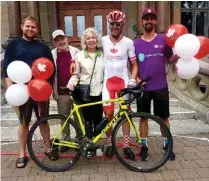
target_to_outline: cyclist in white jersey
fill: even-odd
[[[120,94],[121,89],[125,88],[128,86],[133,86],[136,82],[137,75],[138,71],[138,68],[135,54],[135,50],[134,45],[132,40],[122,35],[122,31],[125,19],[125,14],[119,10],[115,10],[110,12],[108,16],[108,20],[110,24],[110,29],[111,35],[104,36],[102,42],[103,40],[103,46],[105,65],[105,71],[102,98],[104,100],[111,99],[115,98],[115,96]],[[128,123],[123,125],[124,143],[124,154],[130,159],[134,160],[135,156],[129,146],[130,134],[130,128]],[[109,104],[104,104],[103,106],[105,115],[108,120],[111,120],[114,114],[114,103]],[[105,154],[108,158],[113,156],[112,144],[111,142],[112,128],[110,128],[107,133],[107,138],[108,146]],[[131,74],[129,75],[128,61],[130,62],[131,68]]]

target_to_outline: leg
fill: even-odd
[[[90,107],[84,107],[83,109],[82,107],[83,113],[83,114],[85,122],[85,127],[87,138],[90,138],[90,140],[93,136],[93,122],[91,114],[92,114],[91,109]]]
[[[162,89],[157,91],[155,91],[153,100],[154,102],[154,114],[159,117],[160,117],[162,121],[166,124],[169,129],[170,129],[170,124],[168,119],[170,115],[169,108],[169,92],[167,88],[166,89]],[[163,149],[166,150],[167,150],[167,138],[166,138],[164,133],[161,129],[162,136],[164,137],[163,142]],[[175,155],[172,150],[170,157],[170,160],[175,160]]]
[[[20,124],[18,128],[18,134],[19,150],[20,154],[19,157],[16,162],[16,167],[19,168],[23,168],[25,167],[27,163],[26,150],[26,146],[27,138],[29,130],[29,125],[31,118],[32,112],[32,108],[33,104],[31,103],[31,99],[29,99],[25,104],[19,107],[14,107],[14,111],[15,111],[20,121]]]
[[[170,128],[170,124],[168,119],[170,115],[169,108],[169,94],[168,89],[160,89],[162,90],[158,90],[154,92],[153,102],[154,104],[154,114],[159,117],[160,117],[163,122],[169,127],[167,128]],[[161,130],[162,135],[165,136],[163,132]]]
[[[68,95],[60,95],[59,94],[57,103],[58,109],[58,114],[60,114],[68,116],[70,113],[72,106],[72,101]],[[66,125],[62,133],[62,138],[60,139],[66,140],[70,138],[70,130],[68,125]],[[62,153],[67,151],[68,149],[69,148],[65,146],[61,146],[60,151]],[[65,121],[63,119],[61,122],[61,125],[62,127]]]
[[[85,129],[87,138],[91,139],[93,136],[93,122],[92,117],[91,106],[89,107],[84,107],[81,109],[83,116],[85,123],[84,121],[85,125]],[[83,101],[84,100],[80,100],[78,101],[82,104],[83,104],[87,103]],[[92,98],[90,95],[90,103]]]
[[[59,94],[57,103],[58,109],[58,114],[60,114],[68,116],[71,110],[72,105],[72,101],[70,99],[68,95],[60,95]],[[62,139],[67,139],[70,135],[70,130],[67,124],[62,133]],[[63,120],[61,123],[61,127],[64,123],[64,122]]]
[[[139,129],[141,141],[142,145],[140,155],[139,153],[140,159],[144,161],[148,159],[148,153],[147,155],[148,150],[148,146],[147,142],[148,132],[149,127],[148,124],[148,119],[144,117],[141,117],[139,125],[140,131]],[[145,112],[149,113],[151,112],[151,108],[152,92],[144,92],[143,97],[142,95],[141,99],[137,100],[137,112]]]
[[[97,126],[101,121],[103,116],[103,111],[102,104],[98,104],[100,105],[91,106],[91,109],[94,114],[90,115],[92,116],[94,131],[94,133]],[[102,96],[100,95],[101,96],[96,96],[92,97],[92,102],[102,101],[100,100],[102,100]]]
[[[51,151],[50,133],[49,123],[48,125],[48,123],[44,123],[39,126],[41,134],[43,138],[45,144],[45,148],[47,153]],[[38,102],[36,103],[37,105],[34,109],[37,119],[38,120],[39,120],[45,117],[46,116],[48,116],[49,112],[49,101],[45,101],[47,102]]]
[[[112,158],[114,154],[113,152],[112,143],[112,139],[111,141],[112,137],[112,132],[113,128],[111,127],[107,130],[106,134],[107,138],[107,142],[108,146],[105,153],[105,156],[109,158]],[[105,116],[109,121],[112,120],[114,113],[114,109],[104,109]]]
[[[29,125],[20,124],[18,128],[18,135],[19,147],[20,153],[19,157],[22,158],[24,158],[26,155],[26,146],[27,138],[29,130]],[[18,167],[21,167],[21,164],[19,164]]]
[[[114,113],[114,109],[104,109],[104,112],[105,116],[109,121],[112,120]],[[107,131],[106,134],[107,138],[110,138],[111,138],[112,134],[112,130],[113,130],[111,126]],[[110,139],[110,143],[108,140],[108,145],[111,146],[112,145],[111,140],[112,139]]]
[[[115,97],[115,93],[116,86],[115,81],[115,77],[113,77],[106,80],[104,81],[104,85],[102,95],[102,100],[107,100],[116,98]],[[113,155],[112,144],[111,140],[112,134],[112,127],[111,127],[107,130],[106,134],[107,138],[107,142],[108,146],[105,155],[108,157],[112,157]],[[105,116],[108,120],[112,120],[114,113],[114,103],[111,103],[107,104],[103,104],[103,108]]]

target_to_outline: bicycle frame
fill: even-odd
[[[119,98],[101,101],[90,103],[78,105],[73,102],[73,109],[60,129],[56,134],[56,135],[52,142],[55,145],[72,147],[73,148],[79,148],[79,144],[74,142],[69,141],[65,141],[63,140],[58,143],[54,141],[59,138],[64,129],[67,124],[68,121],[75,112],[78,119],[79,125],[81,129],[82,133],[82,135],[86,135],[85,128],[83,121],[79,112],[79,109],[83,107],[87,107],[97,105],[106,103],[106,104],[115,102],[120,104],[120,109],[117,114],[115,114],[113,118],[106,126],[97,136],[93,138],[92,142],[95,143],[99,140],[102,136],[113,124],[118,122],[123,116],[125,116],[132,128],[137,136],[138,140],[141,141],[139,134],[138,134],[134,125],[132,122],[131,118],[129,117],[128,110],[128,106],[123,104],[125,101],[123,97],[119,97]],[[73,100],[72,96],[70,96],[71,100]]]

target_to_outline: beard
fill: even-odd
[[[27,40],[31,40],[35,39],[35,38],[37,34],[35,34],[32,36],[28,36],[27,33],[23,33],[23,35]]]
[[[151,23],[147,23],[143,25],[144,30],[147,32],[152,32],[155,27],[155,24]]]

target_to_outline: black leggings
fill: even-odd
[[[100,105],[96,105],[82,108],[83,115],[85,122],[86,133],[88,138],[92,138],[93,137],[93,133],[97,125],[101,122],[103,115],[103,109],[102,104],[98,104]],[[102,99],[102,95],[98,96],[90,96],[90,100],[89,104],[90,103],[98,101],[101,101]],[[83,102],[79,101],[83,104],[85,103]]]

